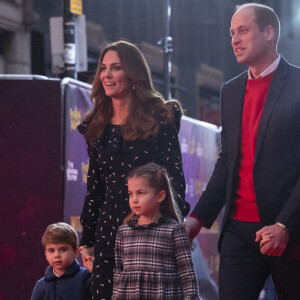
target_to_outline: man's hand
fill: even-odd
[[[192,242],[193,240],[197,235],[200,231],[203,225],[198,219],[193,217],[189,217],[183,224],[184,227],[186,231],[189,238],[189,242],[191,247],[192,247]]]
[[[281,256],[284,251],[285,250],[289,240],[290,234],[290,233],[279,226],[275,224],[274,225],[266,226],[256,232],[256,237],[255,241],[260,243],[261,250],[260,248],[261,254],[265,254],[271,256]]]

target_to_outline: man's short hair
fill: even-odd
[[[56,244],[63,243],[70,244],[74,250],[76,250],[78,246],[77,241],[78,241],[78,237],[77,232],[68,224],[63,222],[60,222],[49,225],[46,230],[42,237],[42,244],[45,249],[47,244]]]
[[[244,8],[253,8],[256,18],[256,22],[258,26],[260,31],[262,31],[269,25],[273,27],[275,35],[275,42],[277,43],[279,39],[280,33],[280,21],[277,14],[275,12],[271,7],[262,4],[254,3],[247,3],[245,4],[236,6],[236,12]]]

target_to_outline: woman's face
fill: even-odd
[[[110,50],[104,55],[100,69],[101,70],[100,75],[100,79],[102,83],[106,95],[116,100],[121,100],[126,98],[131,95],[132,89],[132,84],[128,79],[126,75],[119,57],[117,51]]]

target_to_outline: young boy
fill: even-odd
[[[89,288],[91,280],[91,273],[85,268],[81,267],[76,259],[79,252],[77,241],[78,237],[76,231],[68,224],[60,222],[48,226],[42,238],[42,244],[45,250],[45,255],[49,265],[46,270],[45,275],[42,279],[38,280],[32,293],[31,300],[51,300],[55,299],[74,300],[74,299],[87,300],[91,299]]]

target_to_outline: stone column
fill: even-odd
[[[5,61],[6,68],[5,69],[5,73],[10,74],[31,74],[31,38],[29,30],[21,30],[10,33],[6,41]]]
[[[2,58],[2,67],[3,73],[10,74],[31,74],[31,26],[35,19],[35,15],[33,11],[33,0],[15,0],[14,3],[8,2],[0,2],[0,29],[5,30],[5,35],[3,36],[4,50]]]

